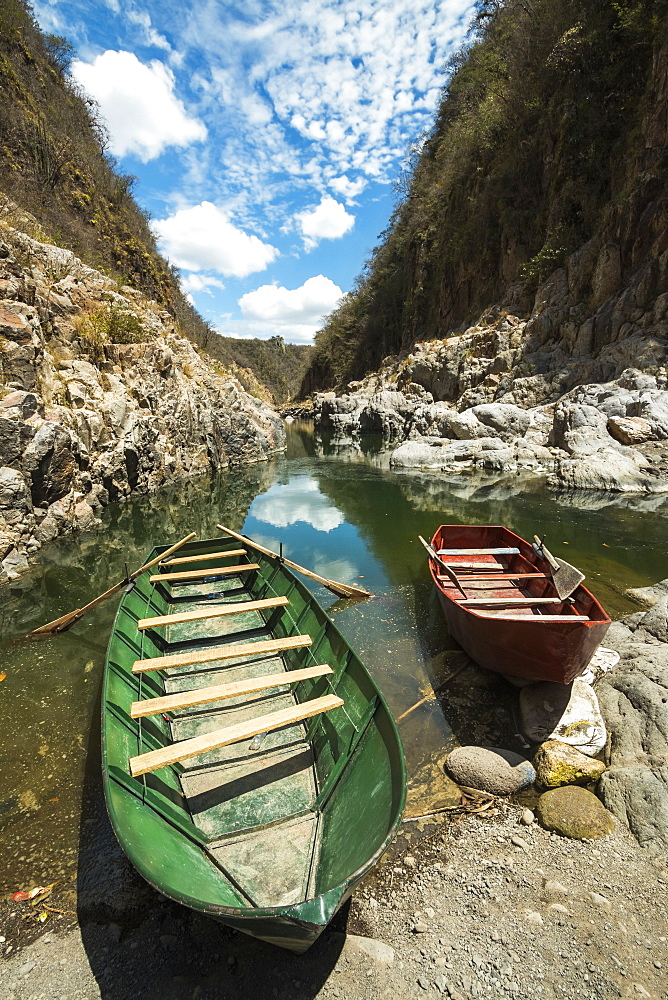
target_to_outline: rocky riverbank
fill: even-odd
[[[651,588],[642,588],[642,598],[650,607],[612,624],[605,638],[606,648],[600,646],[585,673],[568,686],[546,682],[534,683],[509,678],[518,687],[513,714],[532,760],[507,750],[472,746],[456,748],[447,758],[447,773],[461,786],[470,786],[495,795],[511,795],[534,785],[544,792],[537,802],[537,812],[542,825],[574,838],[598,838],[606,835],[614,825],[613,817],[629,829],[649,856],[668,858],[668,579]],[[595,789],[601,802],[590,792],[579,786]]]
[[[266,460],[286,447],[282,418],[257,398],[249,395],[226,368],[197,352],[192,343],[178,334],[169,314],[135,290],[117,283],[83,264],[69,251],[39,242],[3,223],[0,229],[0,581],[11,579],[27,567],[31,553],[61,533],[95,526],[99,509],[111,501],[154,490],[188,476]]]
[[[395,445],[390,458],[391,466],[447,474],[475,471],[489,474],[510,473],[547,476],[552,487],[646,493],[668,492],[668,345],[653,326],[601,350],[595,360],[579,350],[568,355],[562,347],[541,343],[551,311],[548,291],[540,290],[532,316],[526,321],[505,313],[487,312],[475,326],[443,340],[418,343],[409,355],[386,359],[380,371],[349,385],[344,394],[322,393],[314,396],[315,427],[349,439],[365,433],[379,433]]]

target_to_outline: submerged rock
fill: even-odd
[[[535,771],[530,761],[520,755],[498,748],[469,746],[457,748],[448,756],[446,766],[450,775],[458,784],[474,788],[497,795],[510,795],[531,785],[536,779]]]
[[[547,791],[541,795],[536,806],[537,817],[542,826],[568,837],[576,839],[600,839],[611,833],[615,825],[613,816],[594,794],[579,786],[567,786]]]
[[[642,588],[629,588],[625,591],[625,595],[646,607],[650,607],[656,604],[662,598],[668,596],[668,578],[667,578],[654,585]]]
[[[433,760],[426,763],[411,777],[408,785],[407,802],[405,813],[405,819],[461,805],[461,788],[444,773],[445,757],[440,760]]]
[[[584,754],[594,757],[605,745],[607,736],[605,726],[593,688],[579,678],[570,685],[543,682],[523,688],[520,693],[520,711],[523,734],[532,742],[541,743],[550,740],[556,740],[574,746]]]
[[[540,746],[533,758],[533,762],[539,784],[547,788],[554,788],[567,785],[585,785],[597,781],[606,769],[605,764],[601,761],[592,759],[568,744],[555,740],[549,740]]]

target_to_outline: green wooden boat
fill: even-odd
[[[379,860],[398,828],[405,801],[405,766],[398,731],[377,686],[358,657],[305,586],[282,563],[232,541],[215,539],[188,543],[172,558],[134,580],[122,597],[108,648],[103,694],[103,771],[107,808],[119,842],[141,876],[166,896],[260,939],[301,953],[308,949],[359,882]],[[168,549],[164,545],[153,550],[147,562]]]

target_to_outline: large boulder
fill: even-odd
[[[450,753],[446,762],[447,771],[458,784],[488,792],[497,795],[510,795],[531,785],[535,780],[536,775],[533,767],[529,761],[520,755],[502,749],[476,746],[459,747]]]
[[[664,597],[668,596],[668,578],[667,578],[654,585],[641,588],[630,588],[625,591],[625,595],[647,607],[651,607]]]
[[[589,454],[598,448],[598,441],[610,438],[607,429],[607,417],[594,406],[566,401],[562,401],[555,407],[552,437],[552,444],[564,450],[570,454]]]
[[[33,506],[30,492],[22,475],[15,468],[1,467],[0,472],[0,519],[9,525],[23,525],[27,516],[32,514]]]
[[[606,744],[606,729],[593,688],[581,679],[577,678],[570,686],[551,682],[542,682],[523,688],[520,693],[520,713],[523,734],[532,742],[541,743],[550,740],[556,740],[573,746],[586,756],[595,756]]]
[[[616,816],[627,824],[642,846],[655,856],[668,852],[668,597],[663,597],[647,612],[634,615],[611,628],[606,641],[620,652],[621,660],[600,682],[597,689],[609,734],[609,767],[601,779],[599,792],[605,804]]]
[[[594,794],[581,787],[571,785],[550,790],[541,795],[536,806],[536,814],[541,825],[564,836],[576,839],[600,839],[610,834],[614,829],[615,825],[613,816]]]
[[[652,426],[648,421],[640,417],[609,417],[607,425],[608,431],[617,441],[625,445],[633,445],[645,442],[651,439],[653,435]]]
[[[477,405],[472,408],[472,412],[480,423],[485,426],[487,435],[490,429],[505,440],[510,441],[524,436],[531,422],[531,414],[526,410],[512,404],[496,403]]]

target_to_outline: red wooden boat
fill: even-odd
[[[527,542],[503,526],[447,525],[438,528],[430,544],[448,569],[430,557],[430,569],[451,634],[480,666],[501,673],[534,680],[569,683],[584,670],[612,621],[589,590],[580,584],[566,600],[560,600],[553,582],[550,563]]]

